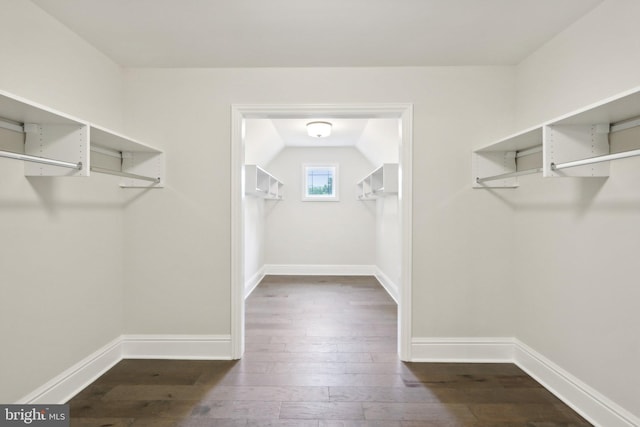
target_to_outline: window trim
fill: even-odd
[[[302,166],[302,201],[332,201],[336,202],[339,201],[339,165],[336,163],[304,163]],[[319,195],[307,195],[307,172],[309,168],[329,168],[333,169],[333,195],[329,196]]]

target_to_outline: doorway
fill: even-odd
[[[336,104],[338,105],[232,105],[231,153],[232,151],[231,219],[231,356],[235,359],[241,358],[244,352],[245,285],[244,266],[245,239],[243,183],[245,156],[245,121],[249,119],[286,119],[322,117],[340,119],[357,119],[390,118],[399,120],[400,128],[398,204],[401,234],[401,257],[400,279],[398,285],[398,353],[401,360],[411,360],[411,274],[412,246],[411,242],[412,186],[411,160],[412,146],[412,104],[374,104],[352,105]]]

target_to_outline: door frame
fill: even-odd
[[[243,192],[244,142],[244,120],[255,118],[312,118],[320,116],[326,118],[398,118],[401,124],[400,163],[400,184],[398,193],[401,225],[401,279],[399,284],[398,313],[398,353],[401,360],[411,361],[412,315],[412,181],[413,105],[409,103],[397,104],[377,103],[365,104],[286,104],[282,105],[264,104],[232,104],[231,109],[231,306],[231,358],[240,359],[244,352],[245,287],[244,266],[244,196]]]

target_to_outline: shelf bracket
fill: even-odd
[[[514,188],[518,187],[517,176],[513,174],[516,173],[516,151],[490,151],[488,152],[474,152],[472,159],[473,170],[472,183],[473,188]],[[492,180],[482,179],[485,177],[496,177],[500,177]]]
[[[566,169],[557,167],[558,165],[582,159],[609,155],[609,143],[608,139],[609,129],[609,123],[599,125],[554,125],[544,126],[543,133],[543,177],[609,177],[609,164],[592,162]]]

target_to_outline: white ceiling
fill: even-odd
[[[324,148],[329,147],[353,147],[360,151],[375,167],[383,163],[393,163],[398,162],[400,139],[400,119],[380,118],[361,119],[353,118],[325,118],[319,117],[312,119],[306,118],[246,119],[244,136],[245,148],[245,163],[265,166],[283,150],[288,147]],[[330,136],[325,138],[309,137],[306,132],[306,123],[317,120],[322,120],[332,122],[332,132]]]
[[[369,119],[329,119],[320,117],[312,119],[271,119],[273,125],[283,141],[285,146],[306,147],[316,147],[321,146],[326,147],[349,146],[355,146],[367,124]],[[310,137],[306,131],[306,124],[312,121],[326,121],[332,123],[332,130],[330,136],[323,138]]]
[[[599,4],[603,0],[31,0],[118,63],[127,67],[256,67],[485,65],[512,65],[519,62],[547,41]]]

